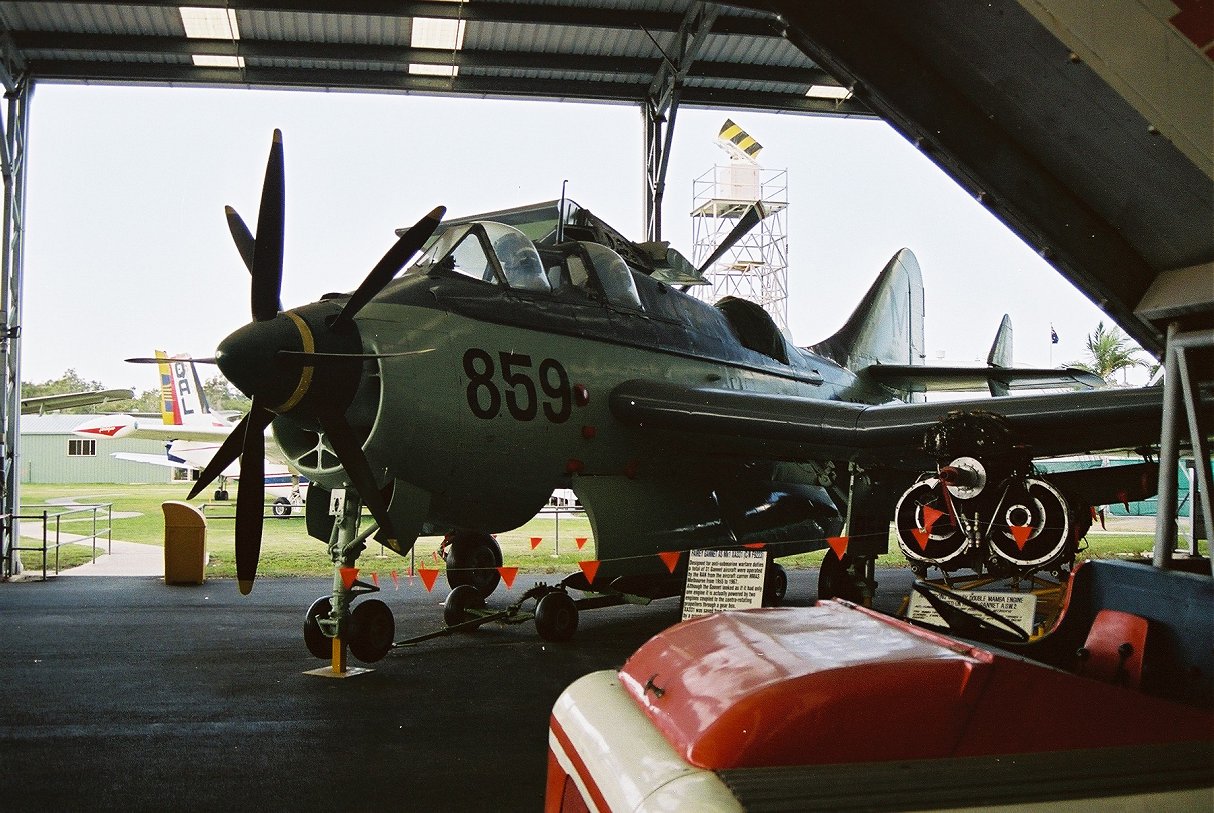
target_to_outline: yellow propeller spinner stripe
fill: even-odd
[[[311,383],[314,370],[314,366],[305,366],[301,368],[299,381],[294,391],[288,399],[281,406],[274,407],[272,411],[280,413],[288,411],[298,404],[307,392]],[[300,333],[303,351],[309,353],[314,352],[315,346],[313,336],[306,322],[297,314],[291,311],[285,311],[285,315],[291,318]]]

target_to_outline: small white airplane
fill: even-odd
[[[240,416],[211,411],[193,360],[187,355],[170,356],[158,349],[155,353],[159,368],[162,412],[160,422],[127,414],[96,416],[73,428],[74,434],[90,438],[122,438],[159,439],[165,442],[166,455],[123,452],[112,453],[115,458],[164,467],[181,468],[196,472],[204,468],[233,429]],[[276,456],[277,447],[270,444],[264,470],[266,490],[274,497],[273,512],[279,516],[287,516],[304,504],[307,480],[292,471]],[[214,496],[216,500],[228,500],[227,480],[239,478],[239,465],[234,463],[221,474]]]

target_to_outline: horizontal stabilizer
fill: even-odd
[[[1095,373],[1076,368],[939,367],[916,365],[873,365],[863,371],[862,376],[897,390],[912,392],[961,392],[991,389],[991,391],[1060,389],[1079,390],[1097,389],[1105,386],[1105,381]]]

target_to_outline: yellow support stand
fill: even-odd
[[[348,652],[344,642],[339,636],[332,639],[332,663],[328,666],[306,671],[305,674],[322,677],[344,679],[370,673],[374,669],[361,667],[352,667],[348,665]]]

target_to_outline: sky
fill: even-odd
[[[287,308],[355,287],[395,239],[394,229],[410,225],[439,203],[457,217],[558,198],[565,180],[569,196],[632,238],[644,237],[642,116],[637,106],[326,92],[41,84],[32,96],[28,155],[21,380],[42,383],[73,369],[84,379],[143,392],[155,384],[153,372],[121,361],[159,349],[208,357],[223,337],[249,320],[249,278],[227,230],[223,205],[234,205],[253,229],[272,131],[283,130],[287,189],[283,303]],[[1084,358],[1084,341],[1104,315],[1023,242],[886,124],[879,121],[685,108],[678,112],[663,215],[663,237],[691,257],[693,180],[729,160],[714,140],[726,117],[734,119],[762,144],[761,166],[788,170],[789,326],[797,345],[813,344],[840,327],[889,258],[903,246],[917,254],[926,290],[926,343],[929,363],[984,360],[1004,312],[1013,318],[1017,366],[1055,366]],[[1052,324],[1060,343],[1049,343]]]

